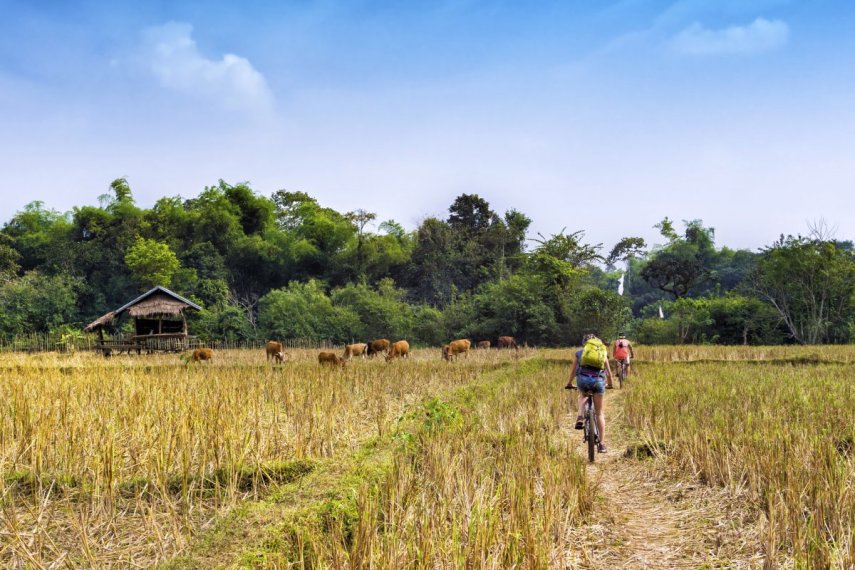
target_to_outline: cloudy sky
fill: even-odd
[[[533,230],[546,234],[583,229],[590,240],[610,245],[622,235],[657,236],[652,226],[666,215],[675,220],[700,218],[716,229],[717,243],[758,249],[782,233],[804,232],[808,223],[821,218],[838,229],[838,238],[855,238],[855,3],[820,0],[732,0],[491,2],[474,0],[406,2],[359,1],[35,2],[0,1],[0,222],[35,199],[58,211],[96,202],[113,178],[127,177],[139,204],[147,207],[164,194],[191,197],[220,178],[232,183],[246,181],[266,196],[279,189],[302,190],[340,211],[364,208],[413,228],[427,215],[445,216],[448,205],[460,193],[478,193],[500,212],[516,207],[534,220]]]

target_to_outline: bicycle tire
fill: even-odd
[[[626,365],[622,362],[620,362],[618,370],[618,377],[619,389],[621,389],[625,379],[626,375]]]
[[[587,427],[586,432],[588,460],[592,463],[595,461],[596,447],[598,436],[597,438],[596,416],[594,412],[594,408],[592,402],[589,401],[586,408],[585,422]]]

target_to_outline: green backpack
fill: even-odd
[[[598,337],[594,337],[586,341],[581,354],[580,365],[589,368],[602,370],[605,366],[607,355],[607,349],[603,342]]]

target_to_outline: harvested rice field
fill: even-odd
[[[107,360],[91,354],[0,355],[0,566],[11,568],[139,567],[188,568],[851,568],[855,563],[855,396],[852,392],[854,351],[848,348],[640,347],[632,378],[606,396],[609,453],[588,464],[565,386],[572,350],[476,351],[447,364],[437,349],[416,349],[408,360],[354,359],[344,368],[319,366],[316,351],[290,350],[283,365],[268,365],[263,351],[217,351],[213,362],[185,363],[177,355],[123,356]]]

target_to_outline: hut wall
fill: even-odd
[[[137,318],[135,329],[137,335],[141,335],[158,334],[158,332],[165,334],[177,334],[185,332],[183,320],[164,319],[159,322],[159,319],[153,319]]]

